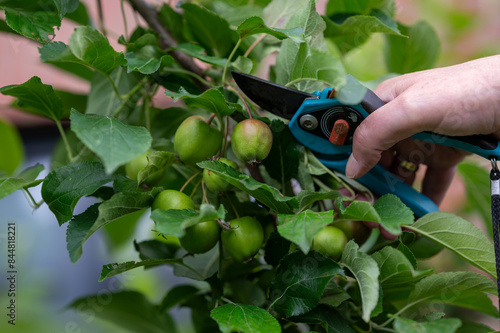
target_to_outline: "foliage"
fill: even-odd
[[[228,221],[245,216],[255,217],[263,226],[266,242],[255,257],[244,263],[232,259],[221,243],[207,253],[190,255],[176,246],[152,239],[134,243],[138,258],[103,266],[100,281],[133,269],[172,265],[176,275],[186,278],[186,284],[169,290],[160,304],[153,304],[137,291],[116,291],[95,315],[135,332],[178,332],[169,312],[174,306],[191,308],[195,332],[297,332],[301,329],[316,332],[392,331],[397,332],[455,332],[460,328],[483,326],[431,312],[429,304],[441,304],[451,316],[457,307],[499,317],[488,295],[497,293],[495,285],[487,275],[495,277],[493,246],[482,232],[466,220],[448,213],[433,213],[415,220],[412,212],[394,194],[381,197],[374,204],[342,195],[338,188],[345,187],[352,193],[360,187],[325,168],[307,149],[297,142],[283,121],[273,118],[241,95],[230,74],[231,69],[255,74],[264,69],[267,57],[276,57],[268,78],[274,82],[311,93],[326,87],[334,87],[341,101],[357,103],[367,90],[345,71],[343,59],[377,33],[386,33],[387,41],[384,53],[388,71],[400,74],[432,67],[439,51],[439,42],[431,26],[423,21],[406,27],[394,20],[395,4],[393,0],[375,1],[329,0],[325,15],[318,14],[314,0],[258,0],[254,1],[212,0],[184,2],[176,9],[164,4],[144,12],[142,0],[127,1],[151,25],[140,26],[118,39],[123,51],[115,50],[104,33],[90,26],[85,8],[78,0],[6,1],[0,2],[5,14],[2,31],[18,33],[39,43],[40,61],[89,80],[90,92],[83,100],[66,91],[57,91],[35,76],[27,81],[0,88],[0,93],[15,97],[18,110],[50,118],[61,132],[61,144],[45,179],[36,179],[44,167],[38,164],[16,174],[22,155],[11,128],[0,122],[8,131],[0,131],[11,149],[7,151],[12,162],[1,167],[0,198],[42,184],[43,203],[31,203],[36,207],[46,203],[61,226],[67,222],[67,249],[73,264],[81,258],[86,240],[103,227],[139,212],[149,211],[149,228],[167,237],[184,237],[188,228],[209,220],[217,220],[223,229],[230,228]],[[184,164],[173,149],[173,138],[180,123],[190,115],[203,115],[225,136],[216,156],[193,165]],[[273,141],[270,156],[259,165],[246,165],[236,160],[229,141],[233,127],[247,117],[257,118],[270,125]],[[312,250],[314,237],[330,224],[341,228],[344,222],[359,224],[366,220],[379,223],[399,238],[391,242],[381,239],[376,228],[365,243],[344,228],[349,240],[338,263]],[[420,269],[418,245],[421,238],[447,249],[485,273],[461,272],[434,273],[433,268]],[[195,209],[149,210],[157,194],[166,189],[181,190],[195,201]],[[228,191],[210,194],[202,179],[203,168],[230,185]],[[64,18],[79,23],[67,44],[51,40]],[[147,153],[148,163],[133,180],[126,177],[124,165]],[[167,98],[182,101],[184,105],[158,110],[151,98],[159,91]],[[74,207],[84,195],[97,198],[82,214],[74,215]],[[77,310],[100,295],[75,300],[69,307]],[[235,160],[236,169],[217,160],[223,156]],[[159,173],[163,175],[156,184],[143,181]],[[71,126],[65,130],[61,122],[69,119]]]

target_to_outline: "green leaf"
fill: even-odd
[[[293,14],[304,8],[307,4],[307,1],[284,0],[272,0],[265,8],[263,14],[263,18],[267,25],[277,28],[286,28],[290,26],[289,22]]]
[[[323,31],[325,27],[323,20],[316,11],[314,1],[309,1],[307,6],[301,7],[293,16],[287,26],[297,25],[303,29],[307,39],[306,43],[302,43],[298,44],[291,40],[285,40],[282,45],[276,61],[276,83],[289,86],[302,91],[311,92],[322,89],[325,83],[331,86],[338,87],[344,83],[345,79],[345,72],[340,59],[329,53],[323,38]]]
[[[383,33],[397,36],[401,35],[396,22],[386,13],[377,9],[373,9],[368,15],[351,15],[346,18],[345,15],[340,15],[339,17],[331,16],[325,19],[326,25],[326,29],[324,34],[326,39],[333,41],[337,46],[341,53],[345,54],[366,42],[373,33]]]
[[[60,19],[62,20],[64,16],[68,13],[74,12],[78,7],[79,5],[79,0],[54,0],[54,3],[56,7],[59,14]]]
[[[238,57],[231,65],[233,70],[244,73],[249,73],[252,71],[254,64],[252,60],[248,58],[242,56],[238,56]]]
[[[343,196],[339,191],[334,190],[326,192],[319,192],[306,190],[302,190],[296,197],[299,201],[299,211],[302,210],[317,201],[324,200],[334,200]]]
[[[86,63],[75,57],[68,46],[62,42],[56,41],[44,45],[38,49],[40,54],[40,58],[42,62],[52,64],[62,69],[87,80],[92,80],[93,71],[87,67]]]
[[[134,240],[134,245],[135,249],[139,254],[140,260],[153,259],[170,259],[174,258],[175,254],[181,245],[169,243],[167,243],[161,240],[152,239],[138,243]],[[113,223],[109,225],[114,225]]]
[[[159,12],[159,17],[161,21],[177,42],[182,43],[186,40],[185,39],[183,32],[184,25],[183,16],[172,8],[170,4],[164,3]]]
[[[320,305],[321,304],[327,305],[332,308],[335,308],[341,305],[345,301],[351,298],[348,292],[336,283],[335,280],[331,280],[325,289],[320,301]]]
[[[281,236],[299,246],[303,253],[307,254],[311,247],[312,241],[316,235],[328,225],[333,222],[333,211],[321,212],[315,212],[311,210],[307,210],[296,215],[286,214],[278,214],[278,225],[277,229]]]
[[[392,16],[394,15],[396,8],[394,0],[332,0],[327,3],[326,12],[328,16],[339,14],[363,14],[369,12],[374,9],[378,9],[383,11]]]
[[[473,160],[468,159],[458,164],[458,173],[465,183],[467,200],[461,209],[468,213],[478,212],[481,216],[485,224],[485,230],[487,231],[491,238],[493,238],[492,231],[491,197],[490,190],[490,185],[489,172],[483,167]]]
[[[182,43],[174,48],[185,53],[190,56],[212,65],[224,67],[227,62],[227,58],[220,58],[212,56],[206,55],[205,49],[201,46],[196,44],[190,43]]]
[[[160,171],[164,170],[168,167],[174,164],[177,160],[174,153],[165,151],[153,151],[147,155],[148,165],[139,171],[137,179],[139,184],[140,184],[149,177],[154,174]]]
[[[219,248],[216,246],[209,251],[205,253],[201,254],[197,254],[189,256],[184,255],[183,260],[184,265],[175,265],[173,271],[176,276],[182,277],[186,277],[193,280],[201,281],[205,281],[211,277],[217,272],[219,267],[218,263],[219,255]]]
[[[221,162],[215,161],[204,161],[196,164],[202,168],[207,169],[216,174],[229,183],[243,191],[271,209],[278,213],[287,214],[292,213],[292,209],[298,207],[298,201],[296,198],[283,196],[277,189],[266,184],[257,181],[251,177],[232,168]]]
[[[25,111],[38,115],[47,117],[55,121],[60,120],[63,114],[63,109],[61,100],[55,93],[51,85],[43,84],[40,78],[36,76],[34,76],[24,83],[19,85],[11,85],[0,88],[1,94],[12,96],[17,98],[17,105]]]
[[[173,321],[167,312],[160,312],[158,306],[151,304],[142,293],[131,291],[121,291],[112,293],[108,290],[104,293],[99,293],[98,295],[81,298],[67,306],[81,313],[86,313],[104,320],[109,321],[128,331],[150,333],[162,333],[166,332],[173,333],[177,332]],[[96,309],[93,305],[99,304],[99,311],[95,311]]]
[[[350,325],[350,322],[340,314],[337,310],[329,308],[325,306],[320,305],[313,310],[301,316],[291,318],[289,319],[293,321],[299,323],[318,324],[322,326],[327,333],[354,333],[357,332],[353,330]]]
[[[75,32],[70,37],[70,42],[69,47],[74,56],[92,68],[107,74],[110,74],[116,67],[128,64],[123,55],[123,53],[114,51],[106,37],[97,30],[87,26],[82,26],[75,28]]]
[[[496,295],[497,292],[495,283],[487,277],[473,272],[448,272],[431,275],[425,278],[416,283],[414,289],[409,296],[405,308],[408,308],[421,302],[434,300],[441,301],[447,297],[454,298],[460,297],[465,293],[488,293]]]
[[[277,333],[281,332],[281,328],[279,322],[268,312],[262,309],[252,305],[240,304],[226,304],[215,308],[211,312],[211,317],[218,323],[220,330],[224,333],[230,333],[236,331],[244,333]]]
[[[23,36],[42,43],[47,43],[55,36],[54,27],[59,27],[62,21],[56,13],[49,11],[25,11],[5,8],[5,17],[7,25],[12,29]]]
[[[78,261],[82,254],[83,245],[86,241],[92,235],[98,230],[108,224],[124,216],[150,207],[156,195],[161,191],[158,187],[148,192],[137,191],[135,192],[120,192],[113,195],[110,199],[105,201],[100,204],[95,204],[89,207],[85,212],[74,217],[69,223],[66,234],[67,248],[72,263]]]
[[[362,306],[362,319],[367,323],[370,319],[371,314],[377,305],[379,298],[379,279],[380,271],[376,261],[368,255],[359,251],[359,246],[352,240],[347,243],[347,244],[342,255],[341,265],[349,269],[357,280],[361,296]]]
[[[178,285],[169,290],[162,300],[160,310],[165,311],[177,305],[181,305],[185,302],[189,301],[191,299],[195,298],[200,290],[192,285]]]
[[[141,261],[136,262],[134,261],[130,261],[122,263],[114,263],[103,266],[101,274],[99,280],[101,282],[106,279],[120,274],[133,269],[140,267],[152,267],[164,264],[182,264],[182,259],[178,258],[174,258],[172,259],[148,259]]]
[[[188,3],[184,3],[180,6],[184,11],[185,23],[194,38],[194,40],[207,50],[208,54],[218,57],[226,57],[230,53],[234,46],[234,42],[236,33],[231,30],[227,21],[221,17],[205,8],[195,4]]]
[[[453,295],[453,297],[439,297],[436,301],[430,303],[441,304],[446,304],[480,312],[496,318],[500,317],[499,316],[499,312],[497,308],[493,305],[490,296],[485,293],[476,292],[472,291],[473,292],[464,292],[459,295]]]
[[[0,199],[20,189],[32,187],[36,186],[41,183],[43,179],[36,180],[36,178],[39,174],[44,168],[40,163],[35,165],[24,170],[15,177],[8,177],[0,178]]]
[[[143,74],[151,74],[155,72],[160,68],[161,60],[155,57],[149,58],[138,56],[133,52],[129,52],[125,54],[125,58],[127,61],[127,74],[133,71],[137,71]]]
[[[459,217],[452,214],[441,212],[428,214],[421,218],[414,224],[406,227],[419,234],[428,238],[442,246],[447,248],[466,260],[471,264],[475,266],[496,278],[496,273],[494,251],[493,245],[480,230],[471,223]]]
[[[199,95],[195,95],[191,94],[183,88],[181,87],[178,93],[172,92],[168,90],[164,91],[166,96],[173,98],[174,102],[183,99],[187,106],[194,108],[201,108],[217,114],[219,118],[225,116],[231,115],[235,110],[242,110],[242,108],[239,104],[227,102],[220,88],[212,88]]]
[[[455,318],[440,319],[433,321],[420,323],[407,318],[397,317],[394,323],[394,329],[399,333],[443,333],[441,332],[453,333],[463,324],[459,319]]]
[[[455,332],[458,333],[468,333],[472,332],[477,333],[490,333],[495,332],[495,330],[483,324],[468,322],[463,322],[462,326]]]
[[[264,20],[260,17],[254,16],[248,18],[237,27],[237,32],[241,40],[251,35],[264,33],[275,37],[281,40],[288,38],[290,38],[298,42],[302,42],[303,40],[302,36],[303,32],[302,28],[286,29],[280,29],[268,27],[264,22]]]
[[[80,198],[85,195],[90,195],[103,185],[111,181],[111,177],[105,173],[102,164],[95,162],[79,162],[72,163],[52,171],[46,177],[41,190],[42,198],[55,215],[60,225],[73,218],[73,209]]]
[[[360,103],[363,99],[368,89],[360,83],[357,79],[350,75],[346,75],[346,80],[345,84],[340,87],[335,93],[335,97],[340,101],[338,102],[349,105],[356,105]]]
[[[127,119],[127,124],[130,120],[128,115],[135,110],[137,102],[141,95],[140,90],[129,99],[125,101],[118,96],[116,94],[112,85],[109,80],[105,75],[98,72],[95,72],[91,82],[91,87],[85,112],[87,114],[96,114],[104,116],[112,116],[117,110],[121,108],[121,111],[118,116],[119,119]],[[118,93],[123,95],[127,94],[139,83],[136,77],[132,74],[127,74],[124,67],[119,67],[113,71],[110,76],[115,83]]]
[[[416,271],[411,263],[402,252],[390,246],[386,246],[381,250],[372,254],[372,258],[377,262],[380,270],[380,283],[384,289],[402,285],[408,286],[428,275],[434,273],[432,268],[422,271]]]
[[[420,21],[409,27],[399,25],[399,28],[408,38],[396,36],[387,36],[387,45],[384,51],[385,55],[385,60],[388,71],[401,74],[423,70],[431,68],[437,59],[440,51],[440,44],[439,39],[436,33],[430,25],[424,21]]]
[[[101,158],[108,174],[112,173],[120,166],[145,153],[150,148],[152,140],[148,130],[143,127],[128,125],[121,122],[119,120],[104,116],[88,114],[82,114],[73,109],[70,116],[71,122],[71,129],[75,132],[77,136],[87,147]]]
[[[277,312],[282,313],[287,317],[301,315],[308,312],[317,306],[325,288],[329,281],[337,274],[345,275],[339,264],[332,260],[322,256],[316,252],[312,252],[306,255],[299,251],[286,255],[282,260],[276,274],[276,277],[272,285],[270,295],[273,295],[270,308],[274,308]]]
[[[376,203],[372,206],[368,202],[362,201],[354,201],[350,203],[348,207],[344,207],[342,202],[338,206],[340,210],[339,219],[345,220],[368,221],[380,223],[383,227],[393,234],[398,235],[402,233],[400,226],[404,226],[412,224],[414,220],[413,214],[409,208],[401,202],[401,200],[396,196],[392,194],[386,194],[378,199]]]
[[[23,144],[21,138],[17,129],[1,119],[0,120],[0,142],[2,142],[2,148],[0,151],[0,175],[12,175],[18,168],[24,160],[24,149]]]
[[[159,209],[154,210],[151,215],[151,219],[155,222],[156,226],[155,230],[162,234],[175,236],[179,238],[185,236],[185,229],[201,222],[212,220],[221,219],[221,220],[225,218],[225,211],[222,204],[217,211],[212,205],[206,204],[201,204],[199,213],[191,209],[184,209],[180,210],[176,209],[163,210]]]
[[[269,175],[281,183],[282,187],[284,187],[285,183],[296,176],[298,172],[299,161],[301,145],[300,145],[291,132],[288,126],[279,120],[274,120],[270,126],[272,132],[273,140],[271,150],[268,157],[263,162]]]

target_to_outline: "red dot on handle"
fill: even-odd
[[[343,145],[347,136],[349,129],[349,125],[347,121],[342,119],[338,119],[334,124],[329,140],[332,144],[337,145]]]

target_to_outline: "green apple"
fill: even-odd
[[[223,230],[221,238],[224,247],[228,254],[233,257],[234,260],[242,262],[251,258],[258,252],[262,245],[264,238],[264,233],[261,224],[253,217],[246,216],[229,221],[230,227],[228,230]]]
[[[190,227],[185,230],[186,234],[180,238],[180,243],[183,248],[190,253],[194,254],[203,253],[207,252],[214,247],[217,243],[219,239],[220,232],[219,223],[215,220],[209,220],[211,221],[202,222]]]
[[[335,260],[341,259],[340,258],[347,242],[347,238],[341,229],[331,226],[327,226],[318,234],[314,237],[313,242],[313,250],[317,251],[323,255],[331,258]]]
[[[208,190],[215,193],[222,192],[226,191],[230,189],[232,185],[226,181],[218,175],[204,168],[203,175],[203,179]],[[237,170],[239,166],[234,161],[224,158],[220,158],[219,161]]]
[[[259,163],[268,156],[271,149],[273,140],[272,133],[268,125],[261,121],[256,119],[247,119],[238,123],[233,130],[231,142],[233,151],[238,159],[243,162],[252,164]]]
[[[154,200],[152,206],[151,210],[160,209],[164,210],[173,209],[194,209],[194,203],[192,199],[188,196],[180,191],[174,190],[164,190],[157,195]]]
[[[184,120],[178,128],[174,136],[174,150],[182,161],[187,164],[193,164],[214,156],[220,148],[222,141],[222,135],[220,131],[214,127],[208,124],[206,119],[200,116],[191,116]]]

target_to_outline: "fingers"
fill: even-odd
[[[364,119],[356,130],[353,137],[353,151],[346,165],[346,175],[351,178],[358,178],[362,176],[377,164],[381,157],[382,152],[389,149],[398,142],[409,137],[414,134],[420,132],[422,126],[419,119],[411,112],[411,108],[406,106],[404,98],[398,98],[378,109],[365,119]]]
[[[422,185],[422,193],[431,199],[437,206],[441,203],[452,180],[456,172],[456,166],[452,167],[442,168],[431,167],[431,166],[427,168],[425,176]]]

